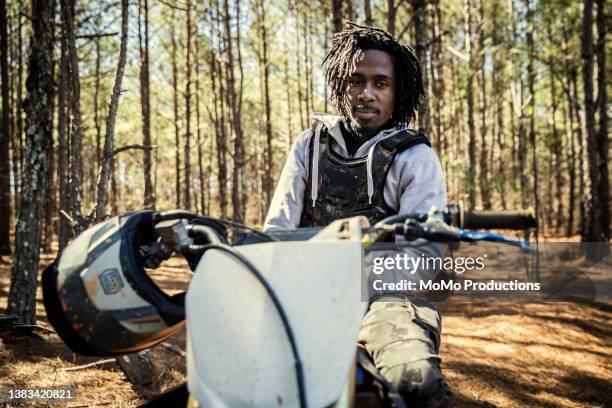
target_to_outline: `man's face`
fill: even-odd
[[[395,86],[394,65],[391,55],[384,51],[375,49],[359,50],[353,60],[352,71],[348,81],[347,93],[350,112],[351,127],[362,136],[370,137],[376,134],[388,121],[391,117],[395,106]]]

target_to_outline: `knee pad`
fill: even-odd
[[[444,381],[437,359],[426,359],[395,366],[390,368],[383,373],[384,377],[394,385],[399,393],[405,401],[416,407],[438,408],[451,406],[452,396],[448,387]]]

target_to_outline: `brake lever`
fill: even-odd
[[[524,251],[528,252],[532,252],[535,248],[529,241],[521,239],[512,238],[499,234],[492,233],[484,231],[472,231],[460,230],[461,236],[461,240],[469,242],[486,241],[497,242],[519,247]]]

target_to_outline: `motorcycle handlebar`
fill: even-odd
[[[533,215],[531,210],[513,211],[504,211],[500,212],[492,211],[479,211],[467,210],[463,212],[461,227],[465,229],[504,229],[521,230],[529,228],[533,228],[537,226],[537,222]]]

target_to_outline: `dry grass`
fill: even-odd
[[[442,351],[444,371],[456,397],[456,407],[612,407],[611,384],[611,328],[612,304],[538,303],[497,303],[448,303],[441,305],[443,316],[443,340]],[[58,369],[80,365],[98,360],[74,355],[55,334],[29,337],[0,332],[0,391],[25,387],[72,388],[77,396],[66,406],[97,406],[132,407],[185,380],[185,364],[181,357],[159,346],[152,348],[151,357],[155,366],[155,380],[150,387],[134,387],[114,363],[66,373]],[[173,259],[154,275],[161,287],[171,292],[181,291],[186,285],[190,276],[181,260]],[[0,310],[4,310],[9,286],[10,264],[0,262]],[[39,297],[37,310],[40,326],[50,329]],[[168,340],[184,349],[185,333],[181,332]],[[44,257],[42,263],[50,263],[51,257]]]

